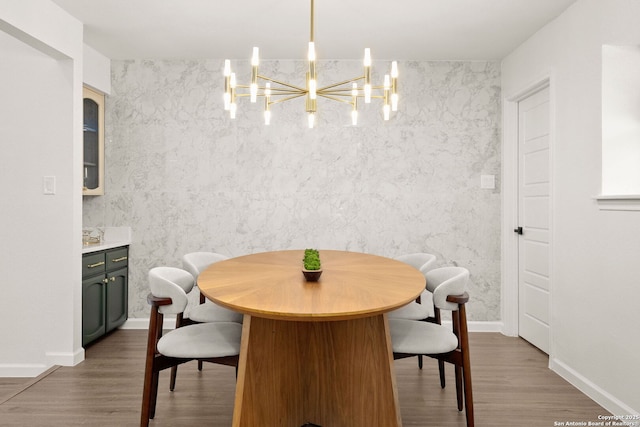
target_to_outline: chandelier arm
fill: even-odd
[[[335,89],[333,90],[323,90],[322,93],[334,95],[348,96],[352,96],[352,89]]]
[[[318,93],[318,95],[331,100],[348,104],[352,105],[352,102],[339,98],[337,98],[333,96],[322,93]]]
[[[345,93],[340,93],[330,92],[332,91],[326,92],[327,91],[317,94],[319,95],[327,97],[331,96],[333,97],[337,97],[341,99],[346,98],[352,99],[353,97],[353,95]]]
[[[341,100],[343,102],[351,103],[350,101],[339,99],[334,97],[338,96],[342,96],[346,97],[353,98],[353,95],[349,94],[343,94],[331,92],[325,92],[321,93],[318,93],[318,95],[337,100]],[[371,95],[371,99],[384,99],[384,95]],[[364,98],[364,95],[357,95],[357,98]]]
[[[340,82],[326,86],[318,89],[317,92],[319,92],[339,86],[350,83],[352,83],[365,78],[364,76],[359,76],[361,77],[356,77],[351,79]],[[347,89],[350,90],[352,89]]]
[[[296,89],[286,88],[271,88],[272,94],[273,95],[278,96],[276,95],[289,94],[303,94],[307,92],[305,91],[301,91]]]
[[[306,89],[290,84],[279,81],[265,76],[259,75],[258,74],[258,78],[278,84],[284,86],[292,88],[302,92],[306,93]],[[276,88],[272,88],[273,91]]]
[[[279,99],[272,101],[270,101],[270,104],[275,104],[280,103],[306,95],[307,94],[302,93],[300,94],[298,94],[290,96],[286,98]]]

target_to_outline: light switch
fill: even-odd
[[[55,195],[56,187],[56,177],[54,176],[44,176],[43,179],[43,194],[48,195]]]
[[[495,175],[481,175],[481,188],[484,189],[495,189]]]

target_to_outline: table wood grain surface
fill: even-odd
[[[370,316],[386,312],[402,306],[413,300],[424,290],[425,284],[424,276],[416,269],[402,262],[381,256],[354,252],[330,250],[320,250],[323,273],[318,282],[307,282],[301,272],[304,250],[288,250],[251,254],[215,263],[200,274],[198,284],[201,292],[212,301],[239,312],[268,318],[298,320],[340,320]]]

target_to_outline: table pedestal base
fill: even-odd
[[[324,427],[401,427],[401,421],[387,319],[383,315],[340,321],[305,322],[276,320],[245,315],[233,420],[233,427],[299,427],[308,422]]]

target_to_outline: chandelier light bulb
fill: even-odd
[[[235,89],[236,87],[236,77],[235,73],[231,73],[230,78],[230,85],[231,89]]]
[[[386,103],[383,107],[383,113],[384,119],[385,121],[389,120],[390,114],[390,106],[387,104]]]
[[[224,109],[225,111],[229,111],[231,102],[231,96],[230,92],[225,92],[223,96],[224,96]]]
[[[394,78],[398,78],[398,70],[397,61],[392,61],[391,72],[391,77]]]
[[[399,94],[395,93],[391,95],[391,108],[393,112],[397,111],[398,107],[398,95]]]
[[[231,75],[231,70],[230,61],[229,59],[225,59],[224,64],[224,69],[223,73],[225,77],[227,77]]]
[[[314,42],[309,42],[308,47],[308,60],[311,61],[315,61],[316,59],[316,55]]]
[[[315,124],[315,114],[311,112],[311,113],[308,114],[308,123],[309,129],[313,129]]]
[[[265,96],[269,97],[270,95],[271,97],[271,85],[270,83],[266,83],[265,89],[264,92]]]
[[[253,53],[251,63],[252,66],[258,66],[259,64],[259,48],[257,47],[253,47]]]
[[[358,115],[358,111],[355,109],[353,109],[351,113],[352,125],[355,126],[357,125]]]
[[[315,79],[310,79],[309,82],[309,97],[312,99],[316,99],[317,95],[317,83]]]
[[[357,97],[358,96],[358,92],[357,83],[354,82],[352,85],[352,91],[351,93],[353,97]]]
[[[231,119],[235,119],[236,117],[237,104],[235,102],[230,104],[230,117]]]
[[[364,87],[364,91],[365,103],[369,103],[371,102],[372,88],[371,84],[365,84]]]
[[[255,103],[257,99],[257,96],[258,88],[257,84],[252,83],[250,86],[250,101],[253,103]]]
[[[370,67],[372,64],[370,49],[371,48],[365,48],[364,53],[364,66],[366,67]]]
[[[271,115],[271,111],[269,110],[265,110],[264,113],[265,125],[270,125]]]

